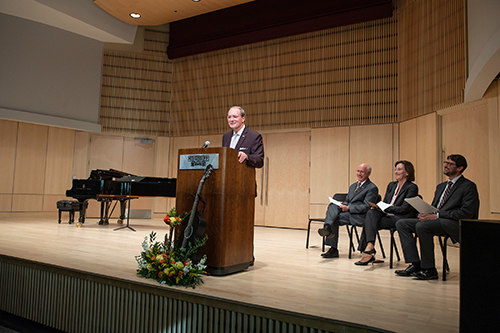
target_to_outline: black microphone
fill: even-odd
[[[210,141],[206,141],[205,144],[200,148],[206,148],[210,145]]]

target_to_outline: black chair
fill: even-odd
[[[354,234],[359,245],[359,235],[357,231],[356,226],[351,224],[346,224],[346,228],[348,233],[349,239],[349,251],[348,258],[351,259],[352,257],[352,253],[356,251],[353,240]],[[309,246],[311,223],[319,223],[324,224],[326,218],[309,218],[307,233],[306,242],[306,250]],[[338,201],[345,201],[347,194],[345,193],[336,193],[332,198]],[[380,235],[377,231],[377,235],[383,258],[386,258],[381,239]],[[325,243],[326,237],[322,237],[322,251],[325,252]],[[381,200],[381,196],[379,194],[377,202]]]
[[[389,254],[390,262],[390,266],[391,270],[393,267],[394,255],[394,251],[395,253],[398,261],[400,261],[400,255],[395,241],[394,234],[397,230],[396,228],[382,228],[377,231],[377,235],[379,242],[383,258],[386,258],[385,252],[382,243],[380,236],[380,230],[388,230],[390,233],[390,256]]]
[[[319,223],[324,224],[325,220],[325,218],[309,218],[307,233],[306,242],[306,249],[308,249],[309,245],[310,235],[311,223]],[[332,198],[338,201],[345,201],[347,194],[345,193],[336,193]],[[322,251],[325,252],[325,241],[326,237],[322,237]],[[347,227],[349,226],[348,224]]]
[[[448,239],[452,239],[451,238],[448,234],[444,236],[438,236],[439,241],[442,253],[443,261],[443,267],[442,280],[446,282],[447,273],[450,272],[450,269],[447,258],[447,245]]]

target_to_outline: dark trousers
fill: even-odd
[[[376,209],[371,209],[366,213],[365,223],[360,239],[358,250],[362,252],[366,247],[369,242],[375,245],[376,238],[378,230],[383,229],[387,229],[394,228],[400,217],[393,215],[388,215],[385,213]]]
[[[420,263],[422,269],[435,268],[435,259],[434,236],[443,236],[447,234],[443,227],[447,225],[448,229],[459,230],[456,227],[459,221],[447,219],[439,218],[435,220],[421,221],[417,219],[402,219],[397,221],[396,225],[399,235],[406,263]],[[420,248],[420,255],[419,257],[416,242],[416,237],[418,236]],[[458,239],[458,233],[450,236],[454,239]]]
[[[338,248],[339,226],[342,225],[350,224],[350,212],[342,212],[339,206],[334,204],[330,203],[327,209],[325,220],[325,224],[330,225],[331,229],[334,234],[334,237],[326,238],[325,244],[330,246],[333,248]]]

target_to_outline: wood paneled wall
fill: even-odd
[[[432,202],[436,185],[442,180],[439,176],[442,171],[442,166],[438,164],[442,161],[438,157],[438,143],[437,120],[436,112],[418,118],[400,123],[400,159],[410,160],[415,166],[415,181],[419,187],[419,193],[428,203]]]
[[[396,123],[440,110],[461,103],[466,76],[465,49],[465,1],[447,0],[398,0],[394,2],[395,9],[391,18],[331,29],[232,48],[169,61],[165,52],[168,42],[168,30],[157,28],[145,28],[142,52],[106,51],[104,57],[100,123],[105,133],[172,137],[197,135],[220,134],[226,130],[225,115],[231,105],[242,105],[252,117],[249,126],[260,131],[270,131],[375,124]]]
[[[395,134],[398,130],[398,125],[386,124],[384,125],[374,125],[330,128],[312,130],[311,141],[310,217],[324,217],[328,203],[328,197],[338,193],[347,193],[349,185],[356,181],[356,169],[362,163],[368,163],[372,168],[371,181],[376,184],[383,198],[387,184],[393,180],[394,163],[398,158],[399,152],[394,149],[398,140],[394,141]]]
[[[449,0],[398,0],[396,14],[398,18],[398,111],[401,121],[419,116],[462,103],[466,77],[465,12],[465,1]]]
[[[105,51],[103,59],[100,113],[100,122],[104,133],[116,134],[154,136],[169,136],[169,111],[170,105],[172,64],[166,56],[166,49],[168,41],[168,33],[159,29],[144,29],[143,51],[138,53],[112,50]]]
[[[259,131],[396,122],[397,118],[397,35],[395,18],[377,21],[333,29],[234,48],[175,60],[172,85],[171,136],[222,133],[227,127],[224,116],[231,105],[241,105],[251,116],[248,121],[251,127]]]

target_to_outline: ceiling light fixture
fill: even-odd
[[[142,16],[138,13],[133,12],[129,14],[129,16],[135,19],[137,19],[141,17]]]
[[[202,0],[200,0],[191,0],[194,2],[198,2]]]

